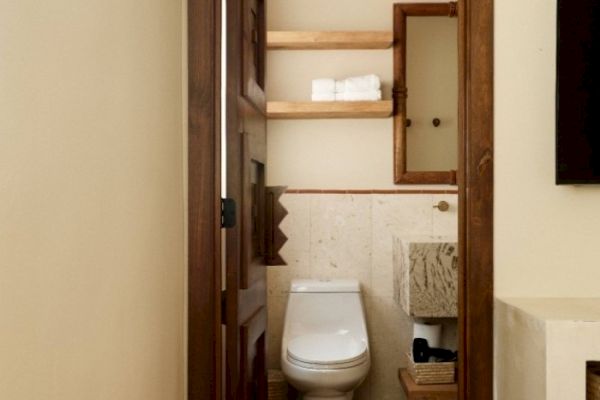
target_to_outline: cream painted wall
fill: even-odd
[[[0,27],[0,236],[0,397],[4,399],[92,400],[181,399],[184,395],[184,139],[182,64],[182,1],[150,0],[142,3],[131,0],[53,1],[1,1]]]
[[[393,181],[393,123],[391,118],[367,120],[274,120],[268,121],[268,159],[267,182],[272,185],[286,185],[291,188],[348,189],[381,189],[398,188]],[[392,49],[385,50],[351,51],[269,51],[267,57],[267,96],[269,100],[287,100],[291,101],[310,100],[311,79],[326,77],[339,78],[370,73],[379,74],[383,83],[383,98],[391,99],[393,63],[392,58]],[[392,30],[392,6],[398,0],[375,0],[367,2],[360,0],[278,0],[268,2],[267,25],[272,30]]]
[[[521,1],[517,0],[495,1],[495,249],[495,291],[499,297],[599,297],[600,261],[600,186],[558,186],[554,185],[555,115],[554,109],[555,87],[556,0]]]
[[[329,0],[325,2],[321,0],[279,0],[268,3],[268,25],[271,30],[316,30],[320,29],[333,30],[386,30],[391,29],[393,20],[392,5],[399,2],[414,3],[429,3],[429,0],[400,1],[396,0],[371,0],[367,2],[360,0]]]

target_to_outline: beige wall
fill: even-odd
[[[291,188],[361,189],[370,188],[398,188],[393,182],[393,122],[390,118],[367,120],[274,120],[268,122],[268,159],[267,182],[273,185],[286,185]],[[349,51],[268,51],[267,96],[269,100],[282,100],[297,101],[310,99],[311,79],[327,77],[336,78],[373,73],[381,77],[383,85],[383,98],[391,99],[393,65],[392,49],[385,50]],[[268,27],[273,30],[392,30],[392,6],[397,0],[377,0],[366,2],[362,0],[278,0],[268,2]],[[449,120],[443,116],[451,114],[446,109],[439,111],[441,120]],[[455,110],[457,105],[450,102],[448,107]],[[422,118],[414,118],[417,128]],[[439,153],[434,156],[437,161],[442,157]]]
[[[599,296],[600,269],[597,264],[600,259],[600,186],[554,186],[555,116],[554,108],[555,84],[556,0],[532,1],[504,0],[495,2],[495,250],[495,288],[497,296],[508,297],[528,296],[551,297],[555,296],[576,297]]]
[[[91,400],[180,399],[184,397],[184,238],[182,60],[182,1],[150,0],[142,3],[131,0],[53,1],[1,1],[0,26],[0,289],[0,398],[7,399]]]

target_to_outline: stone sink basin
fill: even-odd
[[[395,300],[409,316],[422,318],[457,318],[458,290],[458,250],[456,237],[426,236],[417,237],[393,237],[394,290]]]

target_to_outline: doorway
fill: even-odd
[[[459,89],[462,99],[459,124],[461,135],[457,180],[459,184],[459,350],[461,355],[459,363],[459,381],[460,399],[491,399],[493,386],[493,285],[492,240],[493,165],[492,106],[492,31],[493,13],[492,0],[459,2],[459,33],[464,42],[458,57],[463,61]],[[220,70],[220,39],[221,3],[213,0],[190,0],[188,4],[189,44],[189,102],[190,128],[189,151],[189,326],[188,365],[189,399],[219,398],[225,387],[221,379],[226,360],[222,359],[219,344],[223,339],[221,324],[223,320],[220,265],[222,256],[220,246],[221,213],[220,184]]]

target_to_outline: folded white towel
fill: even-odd
[[[312,82],[312,93],[316,94],[327,93],[335,93],[335,80],[333,79],[314,79]]]
[[[336,93],[335,96],[336,101],[377,101],[381,100],[382,96],[381,94],[381,90],[370,90],[372,91],[350,92],[340,93]]]
[[[336,99],[336,94],[334,93],[312,93],[311,97],[313,102],[326,101],[335,101]]]
[[[335,90],[337,93],[348,92],[360,92],[367,91],[380,90],[381,86],[380,78],[377,75],[371,74],[370,75],[351,77],[344,79],[345,80],[336,81],[335,86]]]

